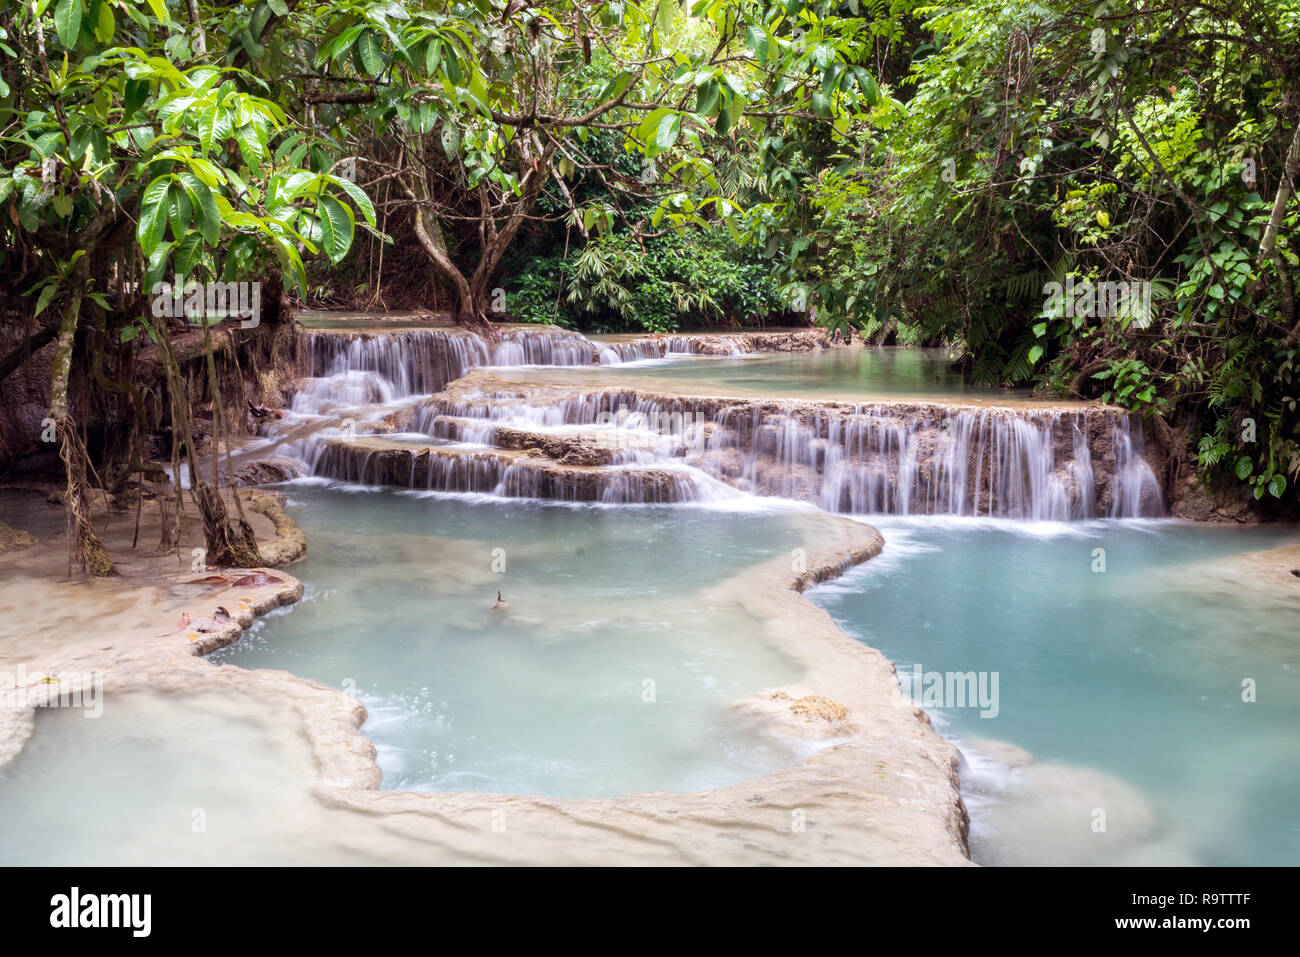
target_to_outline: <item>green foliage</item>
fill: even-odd
[[[1293,293],[1300,264],[1296,241],[1300,205],[1293,195],[1285,205],[1271,254],[1262,242],[1300,116],[1292,59],[1300,55],[1300,1],[1245,7],[1218,0],[1153,8],[1119,0],[1099,6],[1059,0],[1016,6],[1000,0],[973,0],[948,6],[898,7],[911,62],[879,77],[879,96],[867,113],[854,116],[839,145],[781,143],[780,156],[798,185],[762,181],[763,201],[749,203],[747,227],[760,242],[773,239],[790,281],[810,290],[821,322],[853,325],[876,339],[957,344],[976,379],[1036,387],[1071,398],[1097,398],[1145,413],[1189,419],[1211,442],[1198,444],[1200,465],[1248,483],[1257,495],[1294,494],[1300,474],[1300,433],[1294,365],[1299,324]],[[1073,308],[1053,285],[1067,282],[1149,290],[1150,306]],[[1238,421],[1258,422],[1257,442],[1228,441]]]
[[[525,262],[507,280],[509,312],[523,322],[546,322],[605,331],[673,332],[685,325],[745,325],[787,318],[780,288],[765,261],[736,247],[727,237],[689,229],[639,241],[626,232],[595,239],[569,258],[539,257]]]

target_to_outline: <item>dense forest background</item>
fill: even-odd
[[[1296,371],[1300,124],[1300,0],[916,3],[911,0],[626,0],[306,3],[299,0],[4,0],[0,23],[0,399],[39,393],[49,417],[0,427],[0,472],[25,458],[47,419],[67,478],[67,505],[86,561],[104,571],[84,505],[90,489],[119,490],[159,458],[149,439],[164,430],[173,462],[195,460],[196,433],[241,430],[246,395],[228,380],[258,382],[257,398],[273,401],[293,305],[433,311],[489,336],[503,319],[608,331],[821,323],[879,343],[948,344],[974,379],[1121,404],[1177,438],[1190,466],[1282,513],[1295,508],[1300,456]],[[156,309],[160,282],[262,282],[260,323],[193,321]],[[217,558],[248,559],[252,541],[202,480],[194,491]]]

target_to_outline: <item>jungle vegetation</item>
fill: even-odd
[[[1121,404],[1180,437],[1195,468],[1293,509],[1300,469],[1297,399],[1300,124],[1300,0],[1152,0],[926,3],[909,0],[339,0],[2,0],[0,29],[0,388],[52,348],[47,417],[63,469],[74,558],[100,575],[113,569],[86,514],[89,495],[120,493],[152,466],[160,434],[174,468],[186,462],[214,564],[257,564],[248,523],[225,512],[214,453],[207,477],[197,469],[200,444],[246,426],[246,377],[273,394],[290,308],[303,304],[433,309],[489,337],[504,318],[612,330],[817,322],[877,342],[950,345],[975,379]],[[158,308],[161,288],[181,295],[189,282],[261,284],[259,321]],[[38,451],[11,433],[0,437],[0,471]]]

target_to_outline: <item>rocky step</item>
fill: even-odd
[[[643,432],[641,447],[684,457],[685,463],[742,491],[802,499],[832,511],[975,514],[1031,519],[1164,514],[1161,484],[1169,451],[1160,442],[1144,443],[1141,420],[1120,409],[1081,403],[991,405],[974,402],[821,400],[694,396],[628,387],[585,388],[527,381],[518,376],[479,371],[416,408],[416,431],[429,431],[440,420],[456,420],[462,437],[477,432],[491,441],[500,433],[519,445],[541,440],[528,437],[559,428],[602,427],[623,434]]]
[[[314,467],[314,474],[360,484],[450,492],[473,492],[508,497],[619,504],[670,503],[696,500],[700,494],[697,480],[688,469],[671,467],[609,466],[564,463],[550,456],[541,445],[520,449],[483,449],[397,442],[378,436],[327,439]],[[563,446],[553,446],[551,452],[562,453]]]
[[[652,456],[667,451],[659,436],[647,429],[603,427],[577,425],[546,428],[518,427],[487,419],[450,416],[434,416],[421,422],[425,433],[437,438],[458,442],[485,444],[499,449],[516,451],[539,450],[548,458],[565,465],[601,466],[642,463]]]

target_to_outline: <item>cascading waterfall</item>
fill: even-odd
[[[471,369],[488,366],[552,365],[590,365],[596,361],[597,347],[580,334],[554,330],[506,330],[495,347],[470,331],[455,329],[412,329],[379,333],[307,332],[305,344],[308,357],[308,378],[302,382],[291,406],[294,412],[319,414],[344,407],[435,393]]]
[[[614,504],[677,503],[718,498],[718,485],[675,462],[645,467],[570,468],[527,456],[452,446],[393,448],[336,439],[320,443],[312,462],[313,473],[365,485],[390,485],[415,490],[480,493],[497,496]]]
[[[361,433],[407,431],[353,444],[338,428],[323,428],[283,449],[307,461],[312,473],[362,483],[444,491],[622,503],[701,500],[724,490],[807,501],[830,511],[863,514],[990,516],[1036,521],[1164,515],[1160,484],[1145,456],[1141,420],[1115,409],[958,406],[937,402],[825,402],[671,396],[617,388],[573,390],[520,387],[499,392],[476,390],[467,380],[443,395],[439,391],[471,369],[488,366],[613,364],[683,354],[727,355],[763,346],[759,336],[666,336],[596,342],[562,329],[507,329],[495,345],[464,329],[424,329],[371,333],[310,332],[307,341],[311,377],[303,381],[293,403],[295,412],[325,414],[430,395],[428,400],[407,403],[401,418],[362,426]],[[799,347],[820,348],[821,339],[807,338]]]
[[[1152,468],[1144,456],[1144,439],[1140,420],[1133,417],[1126,417],[1115,423],[1112,439],[1115,455],[1114,485],[1110,511],[1110,517],[1126,517],[1164,513],[1164,504],[1160,484]]]
[[[745,343],[735,337],[666,335],[652,338],[640,338],[628,340],[607,341],[599,343],[599,364],[604,365],[617,365],[623,363],[666,358],[672,356],[706,355],[719,356],[737,356],[746,354]]]
[[[671,335],[598,343],[575,332],[542,327],[504,330],[495,346],[470,331],[458,329],[415,329],[369,332],[309,331],[305,337],[309,377],[301,382],[291,408],[297,413],[316,414],[437,392],[472,369],[484,367],[615,365],[676,355],[745,355],[748,337]]]
[[[652,434],[658,441],[640,443],[746,492],[809,501],[831,511],[858,513],[979,515],[1034,520],[1154,516],[1164,514],[1158,480],[1142,453],[1141,420],[1114,409],[1069,410],[955,407],[932,403],[788,403],[647,396],[620,390],[598,390],[542,402],[530,397],[435,398],[416,414],[416,431],[451,439],[489,442],[496,426],[538,431],[586,425]]]

